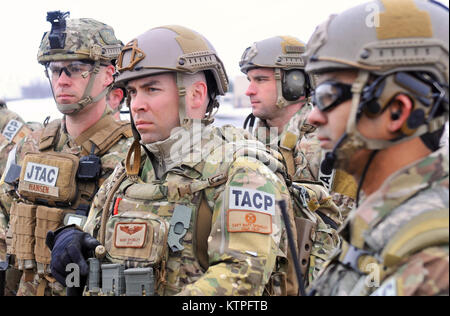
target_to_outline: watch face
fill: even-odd
[[[64,224],[66,225],[70,225],[74,224],[78,226],[83,227],[85,222],[86,222],[86,217],[81,215],[71,214],[67,214],[64,220]]]

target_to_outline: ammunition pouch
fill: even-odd
[[[8,250],[8,254],[15,255],[19,270],[29,270],[37,267],[37,271],[39,275],[50,274],[49,266],[51,259],[51,253],[45,243],[47,232],[51,230],[55,230],[63,225],[64,216],[68,213],[75,212],[72,210],[66,210],[39,205],[34,205],[22,203],[13,203],[11,210],[10,228],[7,234],[12,237]]]
[[[36,218],[36,213],[37,205],[30,205],[22,203],[13,203],[10,212],[10,228],[12,232],[12,239],[10,249],[12,255],[13,253],[18,261],[20,271],[21,270],[35,268],[35,257],[34,253]]]
[[[151,267],[143,268],[135,268],[125,269],[124,265],[118,264],[100,264],[99,259],[93,258],[88,259],[89,267],[88,286],[84,295],[91,296],[155,296],[155,288],[154,271]]]

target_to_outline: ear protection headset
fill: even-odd
[[[421,125],[425,123],[427,114],[431,112],[434,101],[434,93],[431,85],[425,77],[421,76],[415,76],[412,74],[404,72],[398,72],[394,74],[381,76],[363,89],[360,106],[359,115],[363,112],[370,117],[378,116],[388,107],[398,94],[399,89],[410,97],[413,106],[412,111],[405,124],[402,128],[402,132],[407,135],[412,135]],[[382,95],[386,90],[387,85],[391,85],[395,83],[397,92],[391,96],[387,95],[389,99],[385,100],[381,100]],[[399,118],[399,113],[394,113],[390,116],[395,120]],[[414,98],[420,101],[421,102],[414,102]],[[380,104],[380,101],[384,101],[384,104]],[[388,78],[392,75],[392,79]]]
[[[306,99],[309,95],[308,95],[310,85],[308,77],[305,72],[299,69],[293,69],[291,70],[285,70],[282,79],[282,94],[284,98],[288,101],[296,101],[304,95]]]

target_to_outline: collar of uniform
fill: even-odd
[[[61,133],[60,131],[61,138],[68,147],[70,152],[77,155],[81,153],[82,151],[82,146],[77,145],[74,138],[67,132],[66,117],[66,115],[64,115],[61,122]],[[113,111],[111,107],[107,104],[103,113],[99,120],[85,131],[81,134],[87,133],[90,131],[88,130],[95,128],[96,124],[102,119],[108,115],[112,115]],[[61,139],[59,143],[59,144],[61,144]],[[59,145],[58,144],[58,148],[61,146]]]
[[[208,140],[210,140],[213,133],[213,125],[206,125],[204,120],[190,119],[188,124],[186,124],[182,127],[177,127],[172,130],[170,137],[162,141],[144,145],[155,157],[159,163],[159,167],[163,169],[163,173],[176,167],[181,167],[184,165],[193,168],[201,162],[203,154],[206,150],[210,150]]]
[[[375,192],[366,198],[359,208],[356,210],[351,219],[351,243],[357,247],[362,248],[371,231],[375,230],[379,224],[405,201],[416,195],[418,192],[423,191],[433,186],[448,185],[449,167],[448,153],[446,147],[441,149],[399,170],[387,178],[380,188]]]

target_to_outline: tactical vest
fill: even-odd
[[[338,227],[342,222],[340,211],[331,199],[328,192],[319,182],[305,181],[300,180],[292,181],[296,172],[294,157],[294,150],[299,139],[302,139],[305,133],[310,133],[315,130],[314,126],[307,124],[303,124],[299,136],[288,131],[284,132],[280,140],[278,148],[284,160],[288,174],[286,181],[294,204],[297,250],[298,258],[303,278],[304,286],[308,286],[317,276],[325,262],[336,248],[340,247],[340,239],[337,232]],[[297,284],[294,271],[290,271],[288,278],[291,284],[289,292],[290,295],[296,295]]]
[[[375,292],[383,281],[396,271],[407,258],[424,249],[435,246],[448,245],[449,237],[449,216],[448,209],[433,209],[432,203],[413,213],[408,205],[414,205],[416,201],[422,205],[419,195],[393,211],[381,222],[371,229],[358,222],[353,223],[352,228],[356,233],[349,239],[350,222],[348,220],[341,234],[347,238],[342,242],[341,249],[335,253],[317,283],[314,284],[313,293],[320,295],[349,295],[354,296],[369,295]],[[397,292],[394,284],[392,291],[394,295],[402,294]],[[390,293],[380,293],[385,295]]]
[[[139,143],[135,142],[130,149],[126,162],[126,167],[117,172],[103,209],[99,235],[99,240],[107,250],[108,261],[124,265],[126,269],[138,267],[150,267],[154,270],[155,290],[158,295],[173,295],[179,293],[183,287],[196,281],[205,273],[209,266],[207,239],[211,231],[213,200],[208,200],[208,196],[214,196],[223,191],[229,168],[232,162],[221,161],[217,172],[213,174],[204,168],[209,157],[190,166],[193,170],[176,169],[169,172],[164,180],[145,183],[140,179],[139,174],[144,166],[151,163],[147,158],[142,164],[137,157],[141,157]],[[271,280],[271,293],[280,292],[274,288],[280,280]],[[232,156],[235,160],[239,154],[246,154],[237,148]],[[266,155],[272,162],[275,158],[267,156],[267,151],[261,151],[260,155]],[[134,151],[134,161],[131,165],[131,156]],[[239,134],[234,134],[234,139],[239,138]],[[284,168],[278,161],[279,169]],[[282,284],[286,286],[286,278]],[[285,256],[282,260],[286,262]]]
[[[96,125],[80,135],[75,141],[76,145],[81,146],[83,158],[92,157],[85,161],[88,170],[93,161],[98,162],[96,173],[90,175],[82,170],[82,164],[78,155],[62,151],[67,138],[66,134],[61,134],[61,121],[57,120],[50,123],[43,129],[39,142],[39,152],[25,154],[22,165],[18,188],[19,196],[28,202],[14,202],[11,208],[10,230],[8,234],[11,238],[8,249],[8,253],[15,255],[17,267],[26,272],[26,281],[31,281],[33,270],[37,265],[37,271],[40,276],[44,276],[51,281],[49,267],[51,256],[50,252],[45,243],[46,234],[50,230],[54,230],[63,225],[74,223],[80,225],[87,215],[94,196],[106,175],[101,174],[101,168],[100,157],[115,145],[122,137],[127,138],[132,136],[130,123],[115,121],[111,115],[105,115]],[[46,286],[41,286],[37,294],[42,294]]]

